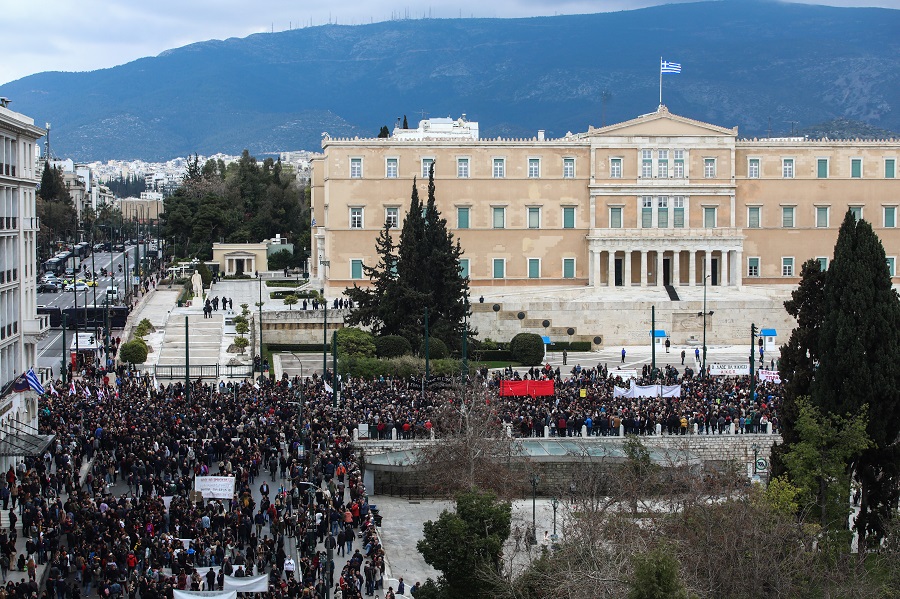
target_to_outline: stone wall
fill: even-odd
[[[774,434],[755,434],[737,435],[728,434],[724,435],[661,435],[645,436],[640,439],[650,451],[676,458],[683,455],[698,459],[704,468],[718,468],[731,461],[749,468],[755,457],[762,457],[769,461],[772,445],[781,443],[781,436]],[[534,458],[529,461],[528,470],[541,476],[537,492],[542,495],[555,495],[567,490],[570,480],[578,481],[579,471],[587,458],[571,455]],[[410,496],[427,495],[426,485],[413,468],[385,472],[373,467],[375,471],[373,491]],[[432,442],[427,440],[399,441],[355,441],[352,446],[362,454],[367,456],[383,453],[420,448]],[[605,445],[611,449],[621,448],[625,438],[613,437],[568,438],[588,448]],[[531,494],[530,485],[529,489],[515,490],[516,495]],[[758,448],[755,453],[753,447],[754,443]]]
[[[321,344],[323,340],[323,328],[325,315],[323,310],[303,310],[295,306],[293,310],[262,311],[262,327],[265,344],[289,345],[308,344]],[[344,309],[334,309],[328,308],[328,335],[329,344],[333,332],[344,327],[343,320],[350,310]],[[257,322],[260,316],[259,311],[251,312],[254,333],[258,339]]]

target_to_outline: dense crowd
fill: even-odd
[[[78,598],[96,593],[103,598],[170,598],[172,589],[221,590],[225,576],[268,575],[270,587],[265,599],[323,597],[327,585],[346,599],[384,593],[384,557],[358,464],[349,444],[358,429],[381,438],[429,437],[441,407],[459,393],[451,384],[422,387],[420,380],[343,380],[339,405],[333,408],[330,386],[319,377],[234,384],[194,382],[189,397],[181,383],[162,386],[151,379],[122,372],[78,381],[71,387],[58,382],[40,404],[40,430],[57,436],[43,457],[27,459],[6,474],[0,497],[11,518],[10,530],[0,533],[0,570],[9,583],[0,590],[0,598]],[[617,398],[614,387],[627,388],[630,383],[602,364],[591,368],[574,367],[566,376],[549,366],[491,374],[484,370],[472,373],[469,382],[493,403],[496,416],[519,436],[561,436],[637,434],[744,434],[777,430],[781,385],[759,382],[752,397],[748,378],[701,377],[669,367],[653,378],[646,368],[635,384],[661,383],[680,386],[680,397]],[[496,391],[502,379],[554,379],[555,394],[543,397],[499,397]],[[210,474],[234,475],[234,497],[202,501],[192,494],[193,478]],[[39,590],[33,580],[37,564],[49,566],[47,587]],[[350,556],[345,567],[335,571],[324,548]],[[17,530],[28,540],[24,554],[14,550]],[[9,569],[27,573],[17,584]]]

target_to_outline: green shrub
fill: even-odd
[[[575,341],[573,342],[555,342],[547,348],[549,352],[561,352],[564,350],[571,351],[591,351],[591,341]]]
[[[544,355],[544,348],[542,339],[540,335],[533,333],[519,333],[510,341],[510,351],[514,360],[528,366],[540,365]]]
[[[119,349],[119,359],[130,364],[142,364],[146,361],[148,354],[148,347],[142,339],[138,338],[123,344]]]
[[[507,361],[511,362],[515,361],[512,354],[509,350],[478,350],[472,353],[472,359],[478,361],[492,362],[499,361]]]
[[[150,333],[155,332],[155,328],[149,320],[145,318],[141,320],[134,330],[134,334],[138,337],[143,337]]]
[[[376,355],[380,358],[391,358],[406,355],[412,353],[412,348],[410,343],[406,338],[396,335],[386,335],[375,339]]]
[[[349,357],[339,361],[338,371],[342,374],[348,374],[354,377],[368,379],[391,376],[404,379],[423,376],[425,372],[425,359],[409,355],[398,357],[385,359],[366,357]],[[435,376],[445,376],[458,375],[461,370],[461,361],[453,359],[439,359],[430,361],[430,375]]]
[[[354,327],[345,327],[337,331],[337,339],[339,360],[349,356],[364,357],[375,357],[376,349],[373,334]]]
[[[428,354],[430,359],[435,360],[449,357],[449,350],[446,344],[440,339],[432,337],[429,340]],[[426,353],[424,339],[419,350],[420,356],[424,358]]]

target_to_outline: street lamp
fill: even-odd
[[[751,444],[751,448],[754,453],[754,457],[752,470],[752,474],[751,478],[758,473],[757,463],[760,446],[755,442]]]
[[[555,497],[551,499],[551,504],[553,511],[553,534],[551,538],[554,543],[557,541],[557,529],[556,525],[557,519],[557,512],[559,504],[559,500]]]
[[[259,287],[259,299],[257,304],[259,309],[259,345],[260,367],[260,376],[263,376],[263,348],[262,317],[262,308],[263,304],[262,297],[262,277],[260,272],[256,270],[256,275],[258,279]]]
[[[537,487],[540,481],[540,476],[537,474],[532,474],[530,481],[532,486],[533,511],[532,526],[531,544],[534,545],[537,543],[536,534],[536,493]]]
[[[707,352],[706,334],[707,330],[707,316],[711,316],[715,313],[712,311],[707,311],[707,281],[712,275],[705,275],[703,281],[703,311],[697,314],[703,317],[703,322],[702,356],[701,370],[704,374],[706,370]]]
[[[323,371],[322,376],[324,381],[327,371],[327,345],[328,341],[327,328],[327,301],[324,288],[321,288],[320,292],[324,309],[323,339]]]

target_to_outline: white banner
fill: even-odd
[[[268,575],[263,575],[252,577],[241,577],[225,576],[223,585],[225,590],[235,591],[243,593],[254,592],[268,592]]]
[[[681,393],[682,389],[680,385],[664,385],[661,387],[662,391],[661,395],[666,398],[675,397],[681,397]]]
[[[237,591],[188,591],[174,590],[173,588],[173,599],[236,599]]]
[[[711,376],[749,376],[750,370],[749,364],[722,364],[714,363],[709,366]]]
[[[781,383],[780,375],[778,371],[768,370],[758,370],[758,376],[760,380],[769,382],[773,382],[777,384]]]
[[[233,498],[235,485],[235,478],[230,476],[197,476],[195,479],[195,490],[201,493],[204,499],[229,499]]]
[[[634,398],[634,388],[625,389],[615,386],[614,389],[614,398],[624,397],[625,398]]]
[[[613,379],[617,377],[624,379],[632,379],[637,378],[637,371],[634,369],[615,369],[608,371],[609,378]]]

